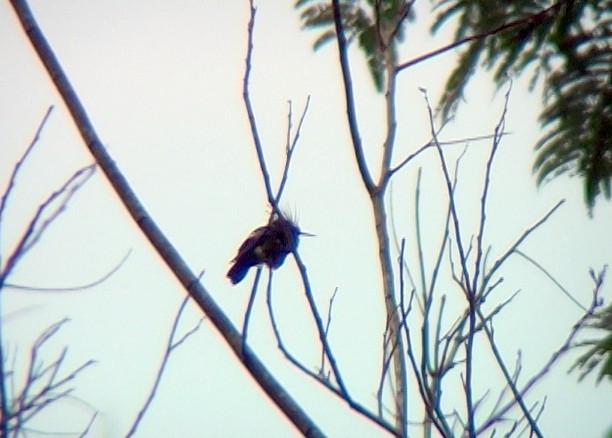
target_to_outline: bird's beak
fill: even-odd
[[[317,236],[314,234],[313,234],[306,232],[300,232],[300,236],[313,237]]]

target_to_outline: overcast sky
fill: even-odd
[[[204,271],[203,283],[236,324],[240,327],[253,276],[233,287],[224,276],[242,238],[266,220],[268,209],[242,100],[248,5],[246,1],[34,1],[30,5],[103,141],[151,215],[195,272]],[[98,362],[74,381],[75,397],[55,405],[35,425],[37,429],[57,432],[82,430],[94,411],[100,412],[88,436],[113,437],[126,434],[151,387],[174,316],[185,294],[126,214],[101,172],[96,173],[15,271],[10,283],[49,288],[80,286],[102,277],[130,253],[120,270],[100,286],[77,292],[26,292],[7,289],[2,296],[3,341],[18,371],[26,368],[29,344],[45,327],[66,316],[72,319],[44,350],[50,359],[68,344],[67,370],[93,358]],[[380,367],[380,348],[384,319],[371,210],[352,159],[335,46],[312,53],[313,33],[303,32],[291,2],[265,1],[258,5],[251,94],[273,182],[279,183],[287,122],[287,101],[292,100],[294,114],[300,113],[308,95],[312,98],[282,205],[298,218],[301,228],[318,236],[302,239],[301,250],[321,310],[338,287],[330,338],[353,397],[373,408]],[[537,123],[541,100],[537,91],[529,95],[526,78],[516,81],[510,98],[506,128],[511,134],[503,142],[494,167],[487,236],[495,257],[563,197],[567,203],[521,249],[547,268],[583,305],[589,303],[592,286],[587,270],[610,263],[612,204],[599,202],[593,220],[586,217],[581,182],[565,177],[537,189],[532,174],[533,146],[541,133]],[[6,1],[0,8],[0,184],[5,187],[12,168],[26,148],[49,105],[56,105],[35,151],[25,165],[3,220],[0,248],[5,259],[39,204],[77,169],[92,162],[65,109]],[[205,321],[199,331],[172,355],[164,378],[137,437],[183,436],[295,436],[297,432],[243,370],[210,323]],[[564,340],[581,312],[550,280],[523,259],[514,258],[502,273],[506,281],[498,300],[521,290],[515,301],[497,321],[496,333],[507,362],[513,365],[518,349],[522,352],[524,379],[540,367]],[[566,373],[577,356],[576,352],[564,358],[531,394],[530,404],[547,399],[540,426],[547,437],[600,436],[612,425],[610,383],[595,385],[593,376],[577,384],[578,373]],[[385,435],[290,366],[277,350],[262,296],[256,300],[248,341],[328,436],[374,437]],[[389,194],[398,235],[408,239],[407,261],[415,267],[414,192],[418,167],[423,169],[422,194],[426,259],[431,267],[440,238],[446,200],[435,155],[430,151],[397,175]],[[452,53],[403,72],[398,79],[398,138],[395,163],[428,141],[430,128],[420,86],[427,89],[433,103],[443,90],[443,81],[456,60]],[[320,350],[294,263],[290,259],[275,275],[275,308],[286,343],[311,368],[318,366]],[[478,74],[467,90],[466,101],[441,138],[447,140],[491,134],[503,108],[503,92],[495,93],[489,75]],[[383,98],[375,93],[360,54],[351,56],[360,124],[369,159],[375,163],[384,130]],[[491,142],[471,142],[460,170],[460,210],[465,220],[464,236],[473,234],[486,155]],[[443,44],[450,33],[432,39],[426,29],[428,2],[420,4],[422,22],[409,31],[401,59],[408,59]],[[191,304],[181,322],[181,334],[196,324],[201,315]],[[499,388],[499,377],[484,372],[476,377],[478,388]],[[464,148],[460,144],[448,149],[450,163]],[[612,299],[610,280],[603,289],[606,300]],[[481,364],[491,359],[481,343]]]

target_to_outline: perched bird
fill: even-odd
[[[257,228],[250,235],[241,245],[236,256],[232,261],[233,265],[228,271],[227,276],[233,284],[239,283],[246,275],[249,269],[253,266],[265,264],[271,269],[275,269],[282,265],[287,255],[297,247],[300,235],[308,235],[310,234],[301,232],[298,226],[290,220],[277,215],[268,225]]]

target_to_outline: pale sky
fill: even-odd
[[[149,212],[195,273],[204,270],[203,283],[237,326],[241,325],[254,273],[236,287],[224,277],[237,248],[249,231],[265,222],[268,209],[242,100],[248,2],[204,1],[35,1],[30,5],[104,143]],[[20,371],[27,366],[29,344],[44,328],[66,316],[71,320],[46,348],[50,361],[68,344],[67,370],[93,358],[98,362],[73,381],[75,398],[57,403],[31,427],[54,432],[81,431],[95,411],[99,412],[88,437],[119,437],[128,432],[152,385],[174,316],[185,294],[126,214],[101,172],[97,172],[10,277],[11,283],[41,287],[70,287],[90,283],[111,270],[131,250],[128,259],[116,274],[94,289],[64,293],[2,291],[3,340]],[[318,236],[302,239],[300,247],[320,309],[325,314],[331,293],[337,288],[330,339],[352,396],[374,410],[384,318],[371,211],[351,153],[335,45],[312,53],[313,32],[303,32],[292,2],[265,1],[258,3],[251,95],[273,183],[279,183],[286,132],[288,99],[298,115],[309,95],[312,99],[281,206],[296,214],[301,228]],[[582,304],[589,304],[592,285],[587,271],[610,263],[612,203],[599,202],[591,220],[584,209],[581,182],[563,178],[537,189],[532,175],[533,147],[539,135],[540,94],[527,92],[527,77],[516,81],[510,100],[506,128],[512,133],[502,142],[493,173],[486,235],[494,258],[563,197],[568,202],[520,248],[549,270]],[[25,165],[3,221],[0,248],[4,260],[40,203],[77,169],[92,162],[56,92],[16,20],[9,3],[0,5],[0,183],[5,187],[12,168],[26,148],[49,105],[56,106],[30,159]],[[157,394],[136,436],[149,437],[297,436],[297,432],[244,371],[210,323],[205,321],[199,331],[172,355]],[[496,324],[496,335],[509,365],[521,349],[525,380],[562,344],[581,311],[540,272],[517,256],[501,273],[505,279],[498,301],[522,290]],[[529,404],[547,398],[540,424],[546,437],[602,436],[612,424],[610,383],[594,384],[594,375],[577,384],[578,373],[566,374],[578,353],[567,355],[528,397]],[[248,338],[253,348],[327,435],[334,437],[372,437],[387,436],[291,366],[277,349],[262,295],[256,300]],[[446,198],[433,149],[397,175],[391,193],[398,236],[407,238],[407,261],[415,269],[414,194],[418,166],[424,169],[421,194],[426,261],[431,267],[440,238]],[[398,79],[398,141],[394,158],[396,163],[428,141],[430,129],[420,87],[426,88],[433,102],[442,92],[444,79],[453,66],[454,54],[448,54],[403,72]],[[308,367],[317,368],[321,350],[292,259],[275,273],[275,309],[286,344]],[[492,133],[503,108],[503,92],[495,94],[488,74],[478,74],[467,90],[466,101],[440,138],[448,140]],[[375,93],[360,53],[351,57],[363,139],[375,171],[383,132],[383,99]],[[460,211],[465,221],[464,237],[474,233],[488,142],[471,143],[460,169]],[[432,41],[424,21],[409,31],[401,57],[406,60],[445,43],[444,34]],[[490,404],[496,399],[500,377],[486,370],[490,355],[481,341],[476,383],[480,396],[491,386]],[[180,325],[184,333],[202,316],[192,304]],[[606,303],[612,298],[611,279],[603,287]],[[450,163],[464,147],[460,145],[448,150]],[[417,404],[417,389],[412,387],[412,404]],[[448,283],[449,297],[458,292]]]

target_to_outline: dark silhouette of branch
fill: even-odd
[[[7,405],[3,410],[3,432],[16,431],[22,430],[27,423],[42,410],[49,405],[71,394],[74,388],[66,387],[68,383],[76,378],[82,371],[96,362],[92,360],[87,361],[63,377],[59,376],[61,370],[68,351],[66,346],[54,361],[47,365],[39,357],[40,351],[45,345],[69,320],[65,318],[47,328],[36,340],[30,350],[30,360],[24,385],[20,392],[14,396],[14,406],[10,410]]]
[[[291,142],[291,128],[292,108],[290,104],[288,115],[289,122],[287,136],[286,159],[280,186],[275,196],[272,191],[272,186],[266,164],[262,146],[259,137],[254,113],[250,99],[248,84],[251,70],[251,60],[253,44],[253,33],[256,10],[252,1],[248,2],[250,6],[250,18],[248,28],[248,35],[246,65],[243,83],[243,97],[251,127],[251,131],[266,189],[268,200],[272,207],[273,213],[282,214],[278,206],[283,189],[288,177],[288,171],[292,156],[298,141],[301,128],[309,106],[310,97],[308,98],[300,119],[294,138]],[[306,268],[296,249],[293,254],[301,274],[304,289],[317,330],[322,347],[324,356],[328,360],[335,380],[344,399],[352,406],[356,406],[351,398],[345,385],[331,348],[327,339],[325,328],[314,300],[306,272]],[[256,292],[256,284],[252,290],[245,318],[245,330],[253,299]],[[292,361],[295,365],[298,361]],[[297,367],[303,369],[302,365]]]
[[[246,65],[243,83],[243,96],[251,128],[252,135],[264,181],[269,202],[273,209],[273,213],[282,214],[277,206],[288,176],[288,171],[291,159],[297,143],[302,125],[309,106],[310,97],[308,98],[294,137],[291,141],[291,133],[292,105],[289,106],[288,117],[289,121],[288,125],[286,155],[286,160],[280,185],[275,196],[272,190],[272,186],[267,168],[251,102],[248,85],[251,68],[251,60],[253,44],[253,32],[256,9],[250,0],[250,18],[248,28],[248,35]],[[323,349],[323,353],[328,359],[335,379],[338,384],[340,391],[350,404],[352,401],[342,378],[331,349],[328,343],[324,327],[311,292],[305,266],[301,260],[298,253],[294,250],[294,257],[301,273],[305,291],[316,326]],[[245,318],[245,331],[247,326],[248,317],[256,289],[256,284],[252,290]]]
[[[249,3],[250,13],[250,17],[247,30],[247,55],[245,61],[245,72],[243,80],[243,99],[251,130],[251,134],[256,152],[265,187],[267,199],[275,214],[282,216],[281,212],[278,205],[285,186],[292,157],[298,141],[303,123],[309,107],[310,99],[310,95],[308,97],[294,136],[291,141],[292,115],[292,108],[290,102],[288,116],[289,120],[287,132],[286,157],[284,168],[281,180],[276,195],[273,191],[269,172],[266,164],[265,157],[250,96],[249,83],[252,66],[253,38],[256,10],[252,0]]]
[[[199,320],[198,324],[193,327],[182,336],[182,337],[175,341],[175,337],[179,322],[186,305],[189,301],[190,297],[186,296],[183,300],[176,315],[168,338],[168,342],[153,385],[143,406],[137,415],[130,429],[126,435],[126,438],[132,437],[136,432],[139,425],[147,411],[152,401],[155,396],[170,357],[174,350],[180,346],[184,342],[200,328],[203,321],[203,318]]]
[[[368,193],[372,193],[375,189],[375,184],[371,176],[367,165],[357,121],[351,74],[348,61],[348,57],[346,48],[347,43],[343,28],[340,12],[339,0],[332,0],[335,30],[336,33],[339,52],[339,61],[342,73],[344,89],[344,94],[346,101],[346,111],[351,138],[355,157],[363,183]]]
[[[2,291],[7,279],[20,260],[38,241],[46,230],[65,209],[70,200],[82,186],[86,183],[93,173],[95,166],[90,165],[75,172],[59,189],[54,192],[40,205],[14,249],[5,262],[4,266],[0,266],[0,291]],[[0,436],[7,436],[8,430],[8,422],[11,416],[6,385],[5,353],[3,344],[2,325],[0,323],[0,414]],[[49,114],[50,108],[38,129],[34,139],[20,160],[16,165],[10,178],[9,184],[3,196],[1,208],[5,208],[20,168],[38,140],[40,133]]]
[[[245,313],[242,332],[242,350],[244,351],[247,340],[248,334],[248,326],[253,305],[262,271],[262,267],[258,266],[256,271],[256,275],[253,284]],[[271,281],[273,271],[269,269],[269,280]]]
[[[512,379],[506,378],[512,391],[517,391],[512,400],[499,409],[497,413],[493,417],[478,428],[477,433],[483,433],[491,427],[494,418],[501,417],[516,405],[519,401],[523,399],[528,392],[549,373],[554,364],[571,348],[576,337],[579,332],[587,323],[589,319],[602,304],[600,295],[606,272],[605,266],[597,275],[591,275],[594,283],[591,302],[587,310],[579,320],[575,323],[566,339],[562,344],[551,356],[538,372],[534,374],[520,390],[512,383]],[[538,436],[542,436],[538,429],[534,428],[536,419],[529,421],[529,417],[526,416],[533,432]]]
[[[453,222],[457,248],[459,252],[462,270],[462,279],[465,285],[466,297],[469,307],[469,322],[468,337],[466,345],[466,363],[465,381],[466,409],[468,417],[467,426],[467,433],[470,438],[475,438],[474,409],[474,403],[472,397],[472,366],[473,336],[476,322],[476,311],[475,294],[473,290],[467,265],[467,256],[462,243],[458,214],[452,188],[452,184],[447,166],[442,149],[437,139],[437,133],[435,127],[432,109],[429,103],[426,90],[421,89],[426,101],[429,117],[432,137],[437,149],[446,184],[450,202],[451,215]]]
[[[525,404],[523,397],[517,388],[516,383],[517,377],[512,376],[506,366],[494,338],[493,331],[488,326],[480,308],[478,308],[478,314],[482,321],[482,326],[489,342],[489,345],[497,362],[497,364],[505,377],[507,386],[513,394],[513,403],[518,404],[521,409],[524,418],[528,423],[533,434],[540,438],[543,437],[542,433],[537,425],[537,420],[531,416],[530,410]],[[502,413],[496,413],[495,412],[487,422],[491,427],[498,419],[503,417]],[[513,295],[510,299],[514,297]]]
[[[398,408],[395,413],[396,427],[402,436],[407,436],[407,425],[408,405],[406,361],[404,355],[399,353],[404,352],[403,338],[396,333],[400,327],[393,272],[393,263],[391,258],[384,196],[386,188],[391,176],[390,168],[397,124],[395,112],[395,54],[393,45],[380,45],[377,54],[384,58],[385,68],[371,70],[378,79],[375,80],[377,84],[382,84],[382,74],[386,74],[385,102],[386,106],[386,137],[383,144],[383,151],[381,159],[381,168],[378,183],[374,182],[367,163],[359,130],[351,72],[348,60],[347,42],[341,14],[341,6],[339,0],[332,0],[331,6],[344,92],[347,119],[354,157],[364,186],[369,195],[374,216],[383,289],[383,297],[391,334],[389,339],[395,339],[398,344],[396,349],[392,344],[384,345],[395,352],[391,355],[389,350],[382,352],[392,358],[395,389],[394,394],[395,403]],[[378,27],[382,18],[375,14],[382,5],[374,4],[374,25]],[[407,17],[404,11],[400,11],[396,25]],[[397,28],[393,28],[389,34],[394,34]]]
[[[8,277],[19,260],[35,245],[49,225],[64,211],[66,206],[70,200],[82,186],[92,175],[95,169],[95,165],[89,165],[75,172],[64,184],[64,185],[54,192],[41,204],[15,248],[8,258],[0,274],[0,289]],[[60,204],[54,207],[54,203]]]
[[[299,431],[306,436],[318,437],[323,436],[322,432],[249,348],[242,351],[241,336],[232,323],[205,288],[201,284],[174,247],[151,218],[101,142],[81,102],[35,20],[25,0],[11,0],[11,4],[18,17],[25,32],[67,107],[83,140],[132,218],[178,280],[210,320],[254,379]]]
[[[326,339],[328,337],[332,319],[332,312],[333,306],[337,292],[338,292],[337,286],[334,291],[329,300],[329,305],[327,314],[327,318],[324,331]],[[325,351],[322,347],[321,356],[321,363],[319,373],[323,378],[325,375]]]
[[[87,424],[85,428],[79,436],[79,438],[84,438],[88,436],[89,432],[89,431],[95,420],[97,418],[98,412],[94,412],[94,413],[88,424]]]
[[[18,174],[23,164],[32,150],[40,138],[40,134],[48,119],[53,108],[51,105],[47,110],[35,133],[34,137],[14,167],[9,179],[9,181],[0,201],[0,243],[2,240],[2,218],[4,213]],[[9,414],[8,400],[6,384],[5,356],[2,332],[2,325],[0,322],[0,414],[0,436],[7,436],[8,432],[7,427],[8,422],[6,418]],[[5,276],[5,271],[7,271],[7,267],[2,265],[2,255],[0,252],[0,292],[3,288],[5,283],[6,277],[10,271]]]
[[[308,96],[301,116],[298,123],[295,134],[291,140],[292,122],[292,104],[289,100],[288,121],[285,163],[283,173],[279,187],[274,199],[277,204],[280,200],[285,186],[288,179],[288,172],[291,159],[297,145],[301,131],[302,126],[309,108],[310,100],[310,96]]]
[[[541,20],[542,17],[548,14],[553,10],[558,8],[560,4],[568,0],[562,0],[555,3],[549,7],[530,16],[518,19],[502,25],[488,31],[475,35],[463,38],[455,42],[401,64],[396,67],[395,71],[398,73],[408,68],[453,49],[470,42],[481,40],[517,26],[524,24],[528,22]]]
[[[293,255],[301,275],[304,286],[304,291],[309,304],[312,315],[314,319],[322,346],[331,368],[335,379],[339,387],[340,391],[349,404],[353,402],[350,396],[339,369],[333,353],[325,334],[325,328],[323,324],[322,319],[316,305],[312,292],[307,274],[306,268],[297,251],[294,251]]]
[[[2,218],[7,206],[8,201],[20,170],[26,159],[40,139],[40,135],[54,107],[50,106],[47,110],[37,129],[33,138],[21,157],[15,165],[9,179],[9,181],[0,201],[0,225],[2,224]],[[0,269],[2,265],[2,256],[0,253]],[[0,226],[0,242],[1,242],[2,230]]]
[[[357,413],[377,424],[387,432],[393,435],[397,434],[393,426],[386,422],[381,415],[377,416],[364,406],[345,395],[337,386],[333,385],[329,378],[329,374],[325,375],[320,367],[319,372],[314,372],[297,359],[288,349],[283,342],[281,334],[277,324],[272,302],[272,292],[271,281],[269,281],[267,287],[266,301],[271,323],[278,347],[288,361],[306,375],[313,379],[339,398],[347,402],[350,408]],[[323,361],[326,356],[325,350],[322,351]]]
[[[538,228],[550,218],[554,212],[564,204],[566,200],[560,200],[557,204],[548,211],[540,220],[523,232],[523,233],[515,242],[499,259],[495,261],[491,269],[485,274],[481,288],[483,288],[487,286],[493,275],[499,268],[517,249],[522,242],[534,231]]]
[[[505,126],[505,120],[508,108],[509,99],[512,88],[511,80],[508,89],[505,95],[503,110],[499,121],[495,129],[492,145],[486,165],[486,169],[481,199],[481,207],[479,225],[479,229],[476,238],[476,257],[474,270],[473,287],[475,292],[478,288],[478,282],[481,269],[481,265],[483,254],[483,240],[484,236],[487,210],[486,208],[487,198],[489,191],[491,176],[491,171],[494,159],[500,143]]]
[[[266,191],[267,198],[270,205],[277,214],[281,215],[273,195],[270,177],[266,164],[262,146],[252,105],[250,98],[249,85],[253,47],[253,35],[256,10],[252,0],[249,1],[250,15],[247,31],[247,53],[245,61],[245,72],[243,82],[243,99],[247,113],[252,136]]]

